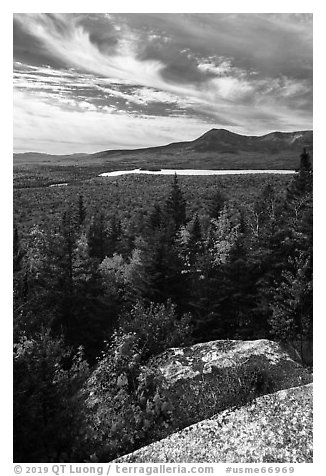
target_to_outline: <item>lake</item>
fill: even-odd
[[[57,183],[49,185],[49,187],[57,187],[66,186],[69,184],[67,183]]]
[[[172,169],[150,170],[135,169],[133,170],[123,170],[103,173],[98,176],[105,177],[114,177],[129,174],[136,174],[159,175],[195,175],[199,176],[216,175],[233,175],[256,174],[293,174],[296,172],[293,170],[215,170],[181,169]]]

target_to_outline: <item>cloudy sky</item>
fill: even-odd
[[[174,141],[194,139],[211,128],[224,128],[241,134],[258,135],[277,130],[284,131],[312,129],[312,14],[146,14],[142,13],[126,14],[40,14],[14,14],[14,152],[34,151],[60,154],[161,145]]]

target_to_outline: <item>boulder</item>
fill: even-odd
[[[162,392],[170,403],[173,421],[173,429],[180,429],[211,416],[225,409],[240,406],[258,396],[274,392],[278,390],[303,385],[312,382],[311,374],[298,363],[291,359],[278,343],[263,339],[251,341],[225,340],[202,343],[183,348],[171,348],[151,360],[149,366],[163,376]]]
[[[283,390],[257,398],[241,408],[226,410],[211,418],[188,427],[161,440],[140,449],[114,461],[124,463],[295,463],[312,463],[312,383],[304,386]]]

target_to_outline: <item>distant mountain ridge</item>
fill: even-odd
[[[193,148],[196,150],[214,150],[236,152],[240,150],[253,151],[264,151],[275,152],[284,149],[292,148],[294,146],[311,148],[313,138],[312,131],[302,131],[286,133],[282,132],[274,132],[261,136],[245,136],[233,133],[223,129],[212,129],[194,141],[193,142]]]
[[[78,165],[82,166],[101,165],[111,166],[115,169],[119,166],[128,167],[170,167],[219,168],[224,169],[249,168],[260,169],[272,168],[291,169],[297,165],[303,148],[307,148],[308,152],[312,155],[313,143],[313,130],[308,130],[289,132],[273,132],[260,136],[250,136],[242,135],[223,129],[211,129],[193,141],[175,142],[166,145],[136,149],[106,150],[89,154],[78,153],[67,155],[55,155],[32,152],[14,154],[14,165]]]
[[[102,157],[108,154],[120,153],[155,152],[161,152],[165,150],[181,149],[181,150],[198,152],[209,151],[237,153],[241,150],[248,151],[276,152],[282,149],[293,149],[293,147],[304,148],[312,148],[313,140],[313,131],[309,130],[290,132],[272,132],[262,136],[249,136],[237,134],[224,129],[215,129],[213,128],[198,138],[192,141],[176,142],[161,146],[136,149],[108,150],[89,155],[96,157]]]

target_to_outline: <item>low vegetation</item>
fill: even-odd
[[[116,460],[121,463],[167,463],[309,463],[313,463],[312,385],[306,385],[269,394],[258,398],[240,408],[225,410],[214,417],[186,428],[164,439]]]

